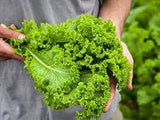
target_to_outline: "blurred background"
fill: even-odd
[[[131,52],[134,59],[134,73],[133,86],[133,90],[131,91],[126,90],[125,92],[121,92],[122,96],[122,101],[120,105],[120,108],[123,113],[124,119],[125,120],[160,120],[160,0],[133,0],[132,3],[132,9],[126,23],[122,37],[122,40],[127,44],[130,51]]]

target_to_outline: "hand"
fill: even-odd
[[[116,82],[114,78],[112,76],[110,79],[110,87],[111,89],[110,90],[111,96],[109,101],[108,101],[104,110],[104,112],[107,112],[109,109],[113,101],[115,95],[116,87]],[[125,43],[121,42],[121,43],[123,47],[123,55],[127,57],[127,58],[133,67],[133,62],[134,64],[133,59]],[[132,84],[133,72],[133,68],[130,73],[130,80],[128,86],[127,84],[127,89],[132,90]]]
[[[122,31],[123,29],[123,27],[125,23],[125,21],[129,13],[131,5],[131,0],[104,0],[102,5],[101,6],[99,14],[100,18],[101,16],[103,20],[111,20],[116,27],[116,34],[118,39],[120,40]],[[111,105],[114,97],[115,95],[116,83],[114,79],[111,79],[110,82],[111,88],[110,93],[111,91],[111,97],[107,104],[105,109],[103,110],[106,112],[107,112]],[[127,47],[123,42],[122,44],[123,48],[123,52],[124,56],[126,56],[131,64],[133,65],[133,59]],[[127,87],[128,89],[132,89],[132,85],[133,69],[130,74],[130,81]]]
[[[19,61],[23,61],[25,59],[21,57],[16,54],[14,54],[14,48],[12,48],[9,44],[4,41],[3,42],[3,38],[9,38],[7,39],[13,38],[17,38],[21,40],[22,39],[26,37],[22,34],[18,32],[12,30],[16,29],[16,28],[13,24],[9,27],[12,29],[5,28],[4,26],[0,25],[0,61],[3,60],[11,59],[15,59]]]

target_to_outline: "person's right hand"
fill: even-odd
[[[8,39],[12,38],[16,38],[20,40],[26,37],[22,34],[18,32],[14,31],[15,27],[16,28],[13,24],[9,27],[12,29],[9,29],[1,25],[0,26],[0,61],[3,60],[11,59],[15,59],[19,61],[23,61],[25,59],[21,57],[16,54],[14,54],[14,48],[12,48],[9,44],[4,41],[3,42],[3,38],[8,38]]]

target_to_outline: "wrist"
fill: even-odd
[[[114,19],[116,20],[111,20],[116,28],[116,34],[119,40],[121,40],[121,36],[123,29],[123,24],[124,24],[122,20],[118,19]]]
[[[111,16],[113,17],[105,16],[101,16],[100,14],[100,17],[104,20],[110,20],[114,23],[113,24],[116,28],[116,34],[119,40],[121,39],[121,35],[123,28],[123,26],[124,22],[119,18],[117,16],[115,17]]]
[[[125,22],[126,18],[128,15],[130,8],[131,4],[131,0],[104,0],[103,4],[102,4],[100,9],[99,16],[102,17],[103,20],[111,20],[116,27],[116,33],[118,38],[120,39],[121,34],[123,29],[123,26]]]

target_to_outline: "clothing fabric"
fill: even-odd
[[[0,0],[0,16],[1,14],[0,20],[1,22],[6,24],[9,25],[13,23],[19,27],[22,25],[20,23],[25,19],[29,20],[32,19],[36,20],[37,23],[46,22],[53,24],[58,23],[60,23],[70,18],[75,18],[79,15],[82,14],[87,13],[91,14],[95,16],[98,16],[99,8],[99,0]]]
[[[35,91],[33,81],[31,77],[24,68],[24,64],[13,60],[9,60],[5,61],[0,61],[0,120],[74,120],[75,111],[81,110],[81,106],[74,106],[64,110],[57,111],[49,109],[43,102],[41,94],[39,92]],[[25,19],[29,20],[34,19],[38,23],[45,22],[53,24],[60,23],[64,21],[69,18],[76,18],[78,15],[88,13],[98,17],[99,7],[99,0],[0,0],[0,23],[8,25],[14,23],[16,26],[21,27],[21,22]],[[120,100],[120,95],[117,90],[115,97],[111,107],[108,112],[103,114],[99,120],[110,120],[114,113],[117,108],[118,103]]]

